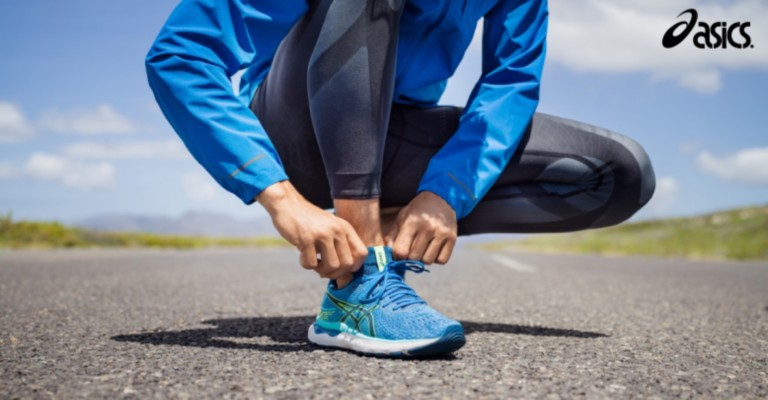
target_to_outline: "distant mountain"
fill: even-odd
[[[240,237],[263,236],[278,236],[269,218],[243,219],[237,219],[225,214],[197,211],[199,212],[189,212],[178,217],[148,216],[124,214],[107,214],[94,216],[75,222],[75,226],[96,231],[109,232],[145,232],[157,234],[186,235],[213,237]]]

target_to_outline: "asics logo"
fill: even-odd
[[[339,322],[345,323],[352,322],[352,328],[358,331],[361,331],[362,324],[366,323],[370,337],[375,337],[375,325],[372,313],[379,308],[378,304],[374,305],[368,309],[362,305],[348,303],[333,296],[328,293],[328,297],[331,302],[343,312],[343,316],[341,317]]]
[[[678,18],[687,14],[689,19],[677,23],[673,25],[667,30],[662,39],[662,45],[666,48],[671,48],[675,47],[681,43],[698,27],[698,31],[693,36],[693,42],[694,46],[700,49],[708,48],[711,49],[718,48],[725,49],[729,47],[740,49],[753,48],[752,39],[746,30],[751,26],[751,22],[739,22],[731,24],[723,21],[711,24],[702,21],[698,21],[698,12],[694,9],[688,9],[679,14]]]

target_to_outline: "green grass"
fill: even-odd
[[[502,249],[507,248],[528,251],[554,253],[584,253],[610,255],[635,255],[677,258],[727,260],[768,260],[768,206],[731,210],[687,218],[678,218],[630,223],[608,228],[574,233],[533,236],[522,240],[491,243],[481,246],[488,249]]]
[[[10,216],[0,217],[0,248],[10,248],[14,249],[29,248],[45,249],[62,248],[154,248],[193,249],[212,247],[268,247],[287,246],[287,242],[280,238],[274,237],[238,238],[211,238],[191,236],[161,235],[142,233],[112,233],[96,232],[84,229],[69,227],[56,222],[40,222],[12,221]]]

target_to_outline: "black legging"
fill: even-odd
[[[457,129],[462,109],[455,107],[421,108],[392,103],[398,23],[403,0],[321,0],[311,3],[309,11],[291,30],[278,49],[270,71],[254,97],[251,107],[262,123],[279,154],[291,182],[309,201],[323,208],[332,208],[334,198],[380,198],[382,207],[404,206],[415,196],[421,179],[431,159]],[[514,156],[489,192],[471,213],[459,221],[459,235],[498,232],[520,233],[569,231],[608,226],[625,221],[650,200],[655,186],[655,177],[648,157],[640,145],[628,138],[600,128],[544,114],[536,113]]]

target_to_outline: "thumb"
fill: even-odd
[[[393,247],[394,243],[399,232],[399,226],[397,222],[393,222],[384,233],[384,242],[386,246]]]

